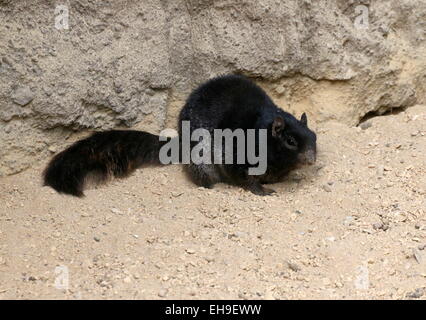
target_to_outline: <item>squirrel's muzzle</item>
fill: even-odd
[[[309,149],[303,152],[298,155],[298,160],[303,164],[307,164],[311,165],[315,163],[316,159],[316,151],[311,149]]]

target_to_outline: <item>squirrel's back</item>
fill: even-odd
[[[210,131],[214,129],[221,129],[252,128],[259,116],[264,113],[273,113],[277,110],[276,106],[263,89],[247,78],[241,75],[224,75],[209,80],[202,84],[191,93],[187,100],[185,105],[181,111],[179,119],[179,126],[184,121],[191,121],[191,128],[203,128]]]

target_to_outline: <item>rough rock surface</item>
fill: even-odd
[[[270,92],[279,105],[295,113],[306,111],[319,122],[332,119],[351,125],[357,124],[365,115],[385,112],[390,109],[408,107],[426,101],[425,77],[426,73],[426,4],[423,0],[355,1],[342,0],[330,1],[293,0],[225,1],[192,0],[100,1],[80,0],[69,2],[69,29],[58,29],[57,18],[65,12],[55,11],[57,1],[23,1],[0,0],[0,176],[18,172],[64,147],[66,138],[76,139],[75,131],[96,130],[129,126],[156,132],[167,126],[175,126],[176,115],[189,91],[199,83],[215,75],[230,72],[240,72],[254,78]],[[363,9],[367,9],[367,20],[363,18]]]

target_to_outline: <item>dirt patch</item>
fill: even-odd
[[[273,185],[278,194],[268,197],[259,197],[235,187],[220,185],[211,190],[196,187],[186,180],[179,165],[140,170],[126,180],[121,180],[87,191],[84,200],[59,195],[49,188],[40,186],[41,166],[0,180],[0,298],[60,298],[71,299],[112,298],[280,299],[331,298],[426,299],[426,273],[426,136],[426,106],[416,106],[398,114],[369,119],[357,128],[333,122],[321,123],[316,130],[318,134],[319,156],[316,165],[294,172],[285,182]],[[69,274],[69,290],[57,289],[56,266],[67,266]]]

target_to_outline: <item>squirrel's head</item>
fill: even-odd
[[[308,123],[306,114],[304,112],[299,120],[287,113],[279,114],[273,119],[271,127],[271,133],[272,137],[279,146],[279,149],[286,154],[286,158],[292,162],[300,164],[313,164],[316,160],[316,134],[308,128]]]

